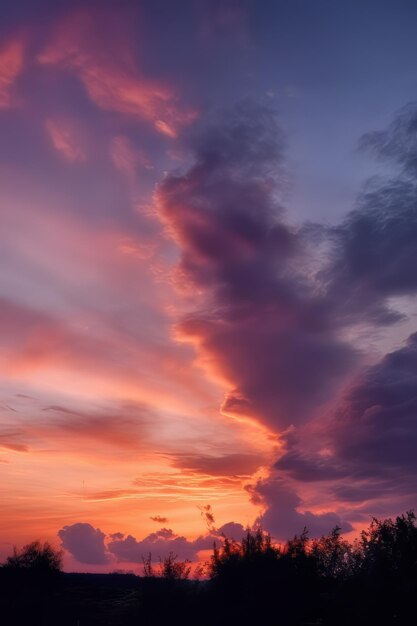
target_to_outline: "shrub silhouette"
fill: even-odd
[[[191,562],[187,559],[184,561],[178,561],[178,556],[171,551],[166,557],[160,560],[158,569],[153,565],[152,554],[148,553],[147,557],[142,557],[143,569],[143,574],[145,578],[161,578],[169,581],[188,580],[192,569]]]

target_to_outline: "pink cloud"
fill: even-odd
[[[79,11],[57,25],[50,42],[37,58],[41,64],[57,66],[74,74],[81,80],[92,102],[105,111],[112,111],[135,117],[152,123],[157,131],[173,138],[182,126],[191,122],[195,117],[195,112],[183,111],[177,106],[175,90],[160,82],[146,78],[140,72],[134,58],[133,49],[126,37],[125,28],[118,30],[117,19],[111,21],[116,25],[110,34],[102,27],[103,22],[100,16],[86,11]]]
[[[278,198],[282,191],[284,141],[274,115],[268,108],[244,103],[192,138],[190,147],[195,157],[194,162],[185,172],[168,175],[157,189],[156,200],[158,214],[169,235],[181,248],[174,279],[183,291],[188,291],[193,308],[177,325],[178,338],[196,345],[202,366],[208,374],[222,381],[227,391],[221,412],[234,418],[255,419],[275,430],[308,421],[342,385],[356,364],[357,354],[334,330],[328,307],[317,296],[314,285],[303,272],[305,245],[301,235],[285,219]]]
[[[62,154],[64,158],[71,162],[78,161],[86,161],[86,155],[79,132],[74,123],[67,119],[62,119],[48,118],[45,123],[45,128],[53,146],[58,152]]]
[[[0,109],[12,107],[16,103],[15,94],[13,89],[15,81],[23,69],[24,61],[24,44],[22,39],[17,38],[10,41],[3,46],[0,50]]]
[[[127,137],[120,135],[113,138],[110,144],[110,156],[115,167],[118,170],[132,180],[134,178],[138,168],[143,167],[146,169],[152,169],[152,165],[143,151],[133,146],[132,142]]]

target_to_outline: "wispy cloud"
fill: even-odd
[[[62,154],[65,159],[72,162],[86,160],[86,152],[82,145],[82,140],[80,136],[80,131],[76,128],[75,124],[67,119],[60,119],[60,120],[49,118],[45,123],[45,127],[53,146],[58,152]]]
[[[90,99],[101,109],[135,117],[152,123],[157,131],[170,137],[175,137],[181,127],[195,119],[195,112],[182,109],[177,102],[177,97],[174,89],[166,84],[147,78],[141,74],[136,64],[132,50],[132,44],[127,38],[127,31],[115,14],[110,15],[115,28],[108,32],[108,13],[80,10],[62,20],[55,28],[50,42],[38,56],[38,61],[44,65],[57,66],[76,75],[83,84]]]
[[[25,47],[23,39],[19,38],[8,40],[0,49],[0,109],[5,109],[15,106],[18,102],[18,98],[14,89],[14,85],[16,80],[22,71],[24,66],[24,61]]]

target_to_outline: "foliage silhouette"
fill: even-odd
[[[417,592],[417,529],[415,513],[409,512],[394,519],[379,520],[375,518],[357,540],[350,542],[343,538],[339,527],[323,537],[310,539],[306,529],[282,545],[275,545],[269,536],[260,529],[248,530],[240,542],[225,538],[220,546],[214,546],[212,557],[206,568],[207,578],[203,580],[190,580],[191,564],[187,561],[180,562],[172,552],[155,567],[150,554],[145,559],[142,577],[120,574],[97,575],[60,573],[61,555],[46,544],[33,543],[9,557],[0,569],[0,614],[6,624],[37,624],[47,626],[58,623],[63,626],[163,626],[170,625],[229,626],[238,625],[305,626],[315,624],[325,626],[390,626],[414,623],[415,599]]]
[[[36,573],[37,575],[46,574],[54,574],[62,570],[62,562],[63,552],[55,550],[50,544],[46,542],[42,545],[38,540],[25,546],[19,551],[14,547],[13,555],[8,557],[3,567],[12,569],[16,571],[24,571]]]
[[[170,581],[183,580],[187,580],[191,573],[192,567],[191,562],[187,559],[184,561],[178,561],[178,556],[171,552],[165,558],[160,559],[159,570],[154,567],[152,559],[152,554],[148,553],[147,557],[142,557],[143,569],[143,574],[145,578],[154,578],[158,577]]]

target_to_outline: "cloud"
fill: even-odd
[[[347,522],[342,520],[340,516],[333,512],[315,513],[308,510],[302,512],[298,510],[302,503],[300,498],[292,488],[285,484],[279,476],[274,476],[260,481],[255,485],[248,488],[254,503],[266,507],[265,511],[260,515],[257,521],[263,529],[267,531],[278,540],[285,540],[296,534],[300,534],[304,528],[308,529],[310,536],[315,537],[326,534],[336,526],[341,527],[343,531],[350,531],[353,527]]]
[[[174,455],[174,467],[178,467],[185,471],[188,471],[216,476],[239,475],[248,475],[254,473],[264,461],[263,457],[259,455],[244,453],[233,453],[220,456],[213,456],[193,454],[178,454]]]
[[[333,323],[324,301],[317,296],[314,284],[308,282],[305,270],[305,243],[300,234],[286,223],[279,197],[286,185],[284,159],[285,142],[272,110],[246,102],[198,134],[190,135],[189,143],[194,156],[194,164],[182,174],[171,174],[159,187],[156,198],[158,213],[170,236],[179,244],[182,255],[174,276],[180,289],[193,291],[196,308],[183,318],[177,329],[179,339],[195,343],[200,356],[200,363],[222,380],[230,390],[222,407],[224,414],[254,417],[273,428],[283,427],[308,420],[339,386],[355,364],[357,356],[354,350],[333,333]]]
[[[86,154],[82,145],[82,141],[79,135],[79,131],[73,123],[67,119],[60,119],[48,118],[45,123],[45,127],[54,148],[67,160],[71,162],[81,162],[86,160]]]
[[[404,491],[413,493],[413,403],[414,373],[408,370],[398,384],[394,418],[385,406],[386,396],[399,375],[392,368],[393,356],[388,356],[374,369],[365,366],[356,337],[357,327],[371,331],[404,320],[404,312],[392,308],[391,298],[416,294],[417,238],[415,130],[417,115],[415,107],[400,115],[387,132],[366,137],[362,143],[401,167],[399,175],[368,181],[354,208],[341,223],[329,227],[305,225],[298,229],[288,223],[281,201],[285,185],[285,141],[271,109],[244,103],[215,122],[186,137],[194,162],[184,171],[171,174],[159,186],[156,196],[157,210],[169,236],[178,244],[181,255],[172,279],[192,305],[176,326],[179,340],[191,342],[197,350],[199,365],[227,389],[221,412],[235,418],[253,417],[281,435],[283,448],[270,477],[253,487],[253,502],[266,508],[259,521],[282,539],[306,524],[314,535],[326,532],[335,524],[351,529],[343,514],[344,502],[365,502],[380,497],[384,490],[392,497],[388,472],[401,481]],[[316,490],[315,506],[309,511],[296,491],[298,482],[308,486],[301,493]],[[201,469],[215,460],[184,457],[179,466]],[[366,406],[371,397],[370,382],[375,376],[383,378],[374,404]],[[362,393],[366,418],[355,417],[355,411]],[[415,346],[413,338],[399,355],[410,357]],[[326,500],[330,511],[321,512]]]
[[[417,294],[417,277],[414,268],[417,262],[417,212],[415,200],[417,196],[416,176],[417,172],[417,105],[409,105],[397,115],[387,130],[370,133],[363,136],[360,143],[361,147],[370,150],[377,157],[389,161],[391,165],[398,166],[383,177],[375,177],[368,181],[358,199],[356,208],[350,212],[342,223],[325,231],[333,245],[328,265],[318,275],[326,290],[328,304],[339,324],[350,325],[366,321],[373,325],[386,325],[400,321],[405,316],[400,312],[389,307],[389,298]]]
[[[93,565],[106,564],[109,560],[109,558],[104,541],[106,535],[99,529],[94,528],[91,524],[85,523],[75,523],[75,524],[63,527],[58,533],[62,543],[62,547],[66,550],[79,562]]]
[[[197,561],[199,551],[212,549],[214,543],[220,544],[225,537],[240,540],[245,532],[243,526],[234,522],[229,522],[217,529],[211,529],[209,533],[200,536],[194,540],[189,540],[182,536],[176,535],[171,529],[163,528],[147,536],[141,540],[137,540],[131,535],[116,538],[108,544],[108,550],[119,561],[139,563],[151,552],[152,560],[157,561],[164,558],[172,551],[181,560]]]
[[[166,523],[169,521],[168,518],[158,515],[154,516],[150,516],[152,517],[148,518],[157,523]]]
[[[23,444],[9,443],[2,441],[0,441],[0,447],[2,447],[9,450],[17,452],[27,452],[29,451],[29,447],[27,445]]]
[[[15,371],[29,367],[33,370],[53,357],[54,361],[75,362],[94,360],[104,355],[105,345],[102,341],[84,337],[64,321],[47,312],[4,298],[0,298],[0,320],[3,329],[2,344],[4,353],[7,357],[2,365],[10,372]]]
[[[147,169],[152,169],[152,165],[146,156],[144,152],[133,146],[130,140],[126,136],[120,135],[113,138],[110,145],[110,155],[114,165],[118,170],[130,179],[134,179],[138,168],[143,166]]]
[[[417,140],[416,136],[417,126],[417,107],[416,103],[410,103],[399,111],[387,129],[369,132],[362,136],[359,144],[361,149],[370,151],[373,155],[382,160],[395,163],[399,166],[403,172],[414,177],[417,173]]]
[[[274,468],[293,479],[304,482],[309,482],[326,481],[346,476],[346,468],[341,464],[338,465],[337,460],[317,454],[306,452],[295,447],[290,447],[290,449],[284,453],[274,465]]]
[[[335,453],[339,458],[364,475],[381,479],[388,478],[396,482],[398,490],[409,489],[412,494],[416,485],[414,477],[417,467],[415,448],[417,444],[417,332],[409,337],[404,346],[384,356],[379,363],[363,372],[359,381],[352,386],[336,411],[331,433],[334,441]]]
[[[165,558],[171,551],[177,555],[179,559],[183,560],[188,559],[191,561],[197,560],[197,553],[199,549],[204,549],[200,546],[207,546],[206,542],[198,541],[188,541],[185,537],[175,535],[171,529],[164,528],[151,534],[139,541],[130,535],[123,538],[112,541],[108,544],[108,550],[115,556],[118,561],[137,563],[141,563],[144,557],[151,553],[154,561]]]
[[[216,534],[238,541],[241,540],[245,533],[245,529],[242,524],[231,521],[221,526],[217,529]]]
[[[6,109],[16,105],[16,98],[14,90],[14,84],[17,78],[23,69],[24,63],[24,44],[23,40],[19,38],[15,38],[5,43],[0,50],[0,109]]]
[[[241,525],[234,522],[229,522],[217,529],[212,529],[209,533],[200,536],[193,540],[189,540],[185,537],[177,535],[170,528],[162,528],[150,534],[139,540],[130,534],[126,535],[120,532],[112,533],[107,536],[99,529],[95,529],[90,523],[77,523],[65,527],[58,532],[63,547],[76,559],[81,563],[94,564],[103,564],[113,560],[130,563],[140,563],[151,554],[155,563],[173,553],[181,560],[197,561],[199,551],[212,549],[214,543],[221,544],[225,537],[240,540],[246,531]]]
[[[137,451],[143,448],[143,438],[146,425],[152,418],[148,408],[139,404],[128,407],[121,406],[115,409],[114,413],[107,414],[102,411],[95,414],[81,411],[70,410],[60,406],[54,406],[44,407],[44,411],[52,416],[44,423],[40,422],[38,427],[33,425],[33,430],[40,434],[49,435],[56,439],[61,435],[65,440],[73,441],[78,439],[79,441],[90,440],[113,447],[124,449],[126,452],[130,450]]]
[[[417,262],[417,252],[415,243],[417,238],[417,211],[415,205],[417,190],[415,181],[400,179],[394,179],[384,182],[374,181],[359,198],[358,208],[351,212],[341,225],[333,229],[331,236],[334,242],[333,260],[321,275],[327,287],[327,298],[337,317],[342,318],[344,324],[351,324],[366,319],[374,325],[382,325],[394,323],[402,319],[401,312],[390,309],[387,303],[390,297],[412,295],[417,292],[417,278],[414,269]]]
[[[403,346],[384,356],[374,365],[363,368],[356,379],[347,388],[330,413],[316,425],[316,429],[301,434],[293,441],[289,441],[287,449],[275,464],[274,468],[283,482],[290,480],[305,486],[311,485],[317,492],[343,509],[352,504],[373,515],[379,509],[385,514],[392,514],[405,507],[415,506],[416,480],[417,463],[415,453],[417,442],[417,334],[412,334]]]
[[[77,76],[84,86],[91,101],[103,110],[116,112],[152,122],[157,131],[170,137],[175,137],[182,125],[192,122],[196,113],[181,110],[177,105],[174,90],[166,85],[144,77],[139,71],[134,59],[134,45],[129,40],[128,30],[115,12],[78,10],[56,25],[50,42],[37,58],[41,64],[57,66]]]

